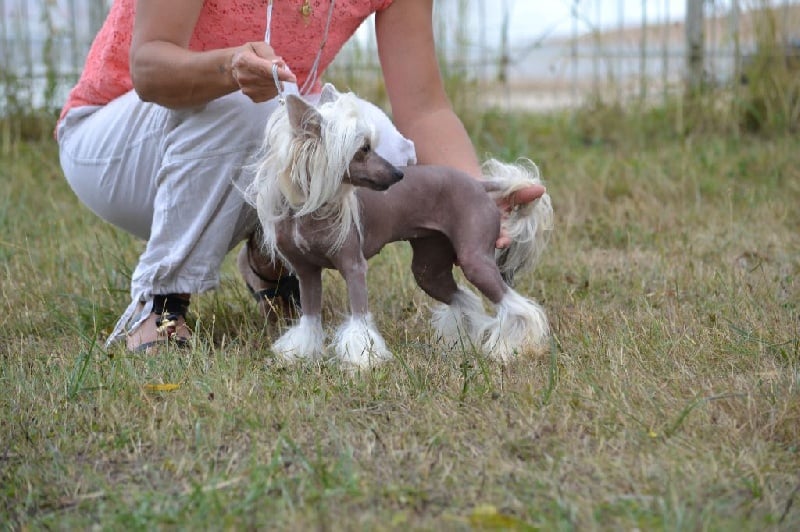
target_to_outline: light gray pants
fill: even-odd
[[[280,104],[275,100],[257,104],[237,91],[200,107],[184,110],[170,110],[155,104],[142,102],[132,91],[101,107],[81,107],[70,110],[58,127],[61,166],[68,182],[80,200],[103,219],[147,241],[131,280],[132,302],[109,338],[108,344],[119,338],[126,328],[134,327],[150,313],[153,294],[204,292],[218,286],[220,266],[226,254],[253,231],[257,223],[256,211],[245,201],[242,193],[253,177],[246,167],[260,146],[268,117]],[[397,165],[412,164],[414,160],[413,144],[400,135],[385,115],[381,113],[383,119],[380,137],[385,157]],[[375,106],[363,103],[375,115]]]

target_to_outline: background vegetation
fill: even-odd
[[[608,529],[797,530],[800,526],[800,151],[797,147],[797,71],[771,54],[749,66],[762,71],[744,85],[703,91],[654,107],[594,102],[572,112],[542,115],[483,108],[478,84],[449,74],[450,89],[480,153],[510,159],[525,155],[540,164],[557,212],[556,232],[538,270],[518,281],[518,288],[544,304],[554,330],[550,353],[501,366],[472,351],[443,349],[430,330],[429,300],[412,283],[406,245],[393,245],[370,263],[371,307],[397,358],[378,369],[352,374],[333,364],[286,366],[275,361],[267,346],[278,330],[263,324],[229,256],[219,290],[195,298],[192,320],[197,334],[190,350],[145,357],[101,345],[128,300],[128,280],[143,244],[99,220],[77,201],[60,174],[50,111],[5,118],[0,123],[0,430],[0,525],[8,529],[73,528],[478,529]],[[337,274],[326,275],[326,319],[333,325],[344,315],[345,291]],[[378,98],[380,88],[354,87]]]

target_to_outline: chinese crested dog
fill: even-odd
[[[534,163],[505,164],[492,159],[483,164],[484,181],[448,167],[418,165],[396,168],[372,150],[377,139],[368,114],[360,111],[354,95],[326,87],[316,107],[291,94],[269,120],[255,179],[248,192],[264,230],[264,250],[274,260],[283,260],[299,278],[302,317],[272,345],[273,352],[287,360],[321,358],[326,349],[321,313],[323,268],[338,269],[346,282],[351,315],[338,329],[333,343],[336,356],[343,362],[366,368],[392,356],[369,311],[367,292],[367,261],[390,242],[408,240],[413,250],[411,269],[418,285],[441,304],[434,310],[432,322],[442,340],[452,345],[462,341],[505,363],[519,353],[544,350],[549,336],[548,320],[540,305],[514,291],[506,281],[535,264],[547,242],[554,218],[547,193],[529,204],[517,206],[503,222],[514,244],[496,255],[495,242],[501,226],[501,213],[495,199],[540,181]],[[458,264],[465,276],[495,307],[494,315],[487,315],[480,297],[456,282],[452,269]]]

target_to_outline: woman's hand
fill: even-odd
[[[190,41],[204,2],[203,0],[172,0],[168,2],[157,0],[136,0],[136,10],[130,55],[131,76],[134,88],[142,100],[156,103],[171,108],[184,108],[200,105],[239,90],[256,102],[264,101],[276,96],[278,92],[272,73],[273,62],[279,62],[278,76],[281,81],[296,81],[294,76],[280,57],[265,42],[254,42],[228,48],[200,51],[189,50]]]
[[[271,46],[264,42],[252,42],[244,45],[234,52],[231,59],[231,74],[243,93],[255,102],[262,102],[274,98],[278,92],[272,72],[273,64],[278,64],[278,79],[282,82],[296,82],[296,78],[281,57],[277,56]]]
[[[497,202],[504,218],[518,205],[530,203],[541,197],[546,191],[545,187],[539,184],[533,184],[510,195],[499,199]],[[505,248],[511,245],[511,240],[503,227],[496,242],[496,248]]]

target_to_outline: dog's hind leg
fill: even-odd
[[[543,350],[549,333],[549,328],[546,316],[543,310],[537,303],[522,296],[511,288],[504,282],[492,255],[485,253],[463,253],[459,258],[465,276],[488,298],[496,305],[497,314],[492,325],[487,328],[487,336],[483,345],[485,351],[498,360],[506,362],[522,352],[539,352]]]
[[[315,267],[295,269],[300,282],[301,305],[303,313],[298,322],[284,333],[272,346],[273,353],[287,361],[298,361],[304,359],[315,359],[322,356],[324,347],[324,333],[321,320],[321,306],[322,294],[321,269]]]
[[[391,358],[392,355],[376,326],[368,308],[368,301],[366,275],[367,271],[367,261],[359,251],[354,259],[353,253],[342,253],[334,259],[334,263],[344,278],[347,286],[351,315],[338,329],[334,343],[337,356],[341,361],[359,367],[369,367]]]
[[[446,237],[439,235],[420,239],[412,240],[413,257],[411,266],[416,282],[428,295],[442,303],[433,309],[432,323],[442,341],[449,347],[471,348],[482,344],[483,331],[492,323],[492,319],[485,313],[482,302],[478,296],[464,287],[457,285],[452,272],[456,257],[450,241]]]

